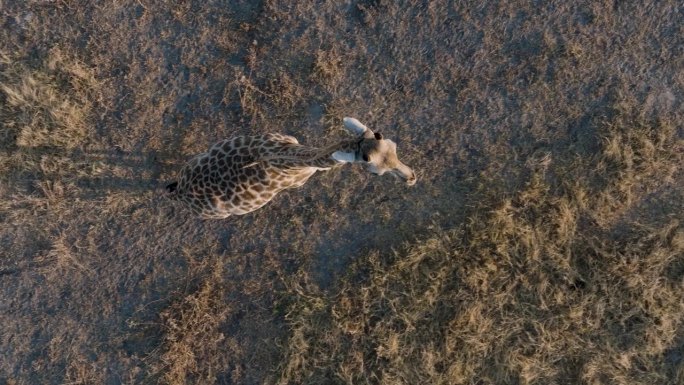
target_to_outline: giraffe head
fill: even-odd
[[[339,153],[332,156],[339,160],[359,163],[363,164],[369,172],[379,175],[390,173],[406,181],[409,186],[415,184],[416,180],[416,175],[414,171],[399,160],[396,151],[396,143],[391,140],[383,138],[382,134],[374,132],[354,118],[345,117],[343,120],[344,126],[353,134],[359,137],[359,145],[358,150],[354,153]]]

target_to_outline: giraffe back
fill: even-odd
[[[294,149],[303,148],[294,137],[278,134],[266,134],[258,136],[241,136],[219,142],[214,145],[206,152],[193,157],[183,168],[172,196],[185,203],[196,213],[205,218],[225,218],[231,215],[242,215],[258,209],[270,201],[276,194],[284,189],[301,186],[317,170],[309,167],[284,167],[277,159],[278,155],[290,153]]]

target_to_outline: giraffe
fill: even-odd
[[[235,215],[242,215],[261,208],[283,190],[303,186],[316,171],[324,171],[348,163],[360,163],[371,173],[381,175],[386,172],[404,179],[409,186],[415,184],[416,178],[414,171],[399,160],[396,153],[396,144],[379,133],[375,133],[355,118],[343,118],[344,127],[353,134],[354,138],[343,140],[320,149],[301,145],[294,137],[275,133],[253,136],[241,136],[215,143],[207,152],[194,156],[181,170],[178,180],[166,186],[168,196],[185,204],[196,214],[205,219],[220,219]]]

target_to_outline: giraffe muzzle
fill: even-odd
[[[415,172],[411,168],[400,162],[399,162],[398,166],[393,170],[392,170],[394,174],[402,179],[406,182],[408,186],[412,186],[416,183],[417,179]]]
[[[406,179],[406,182],[408,186],[414,186],[417,180],[417,176],[416,178],[415,173],[413,173],[410,177]]]

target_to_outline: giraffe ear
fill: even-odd
[[[353,134],[359,136],[366,134],[370,130],[364,125],[356,119],[348,117],[343,118],[343,123],[346,129],[350,131]]]

